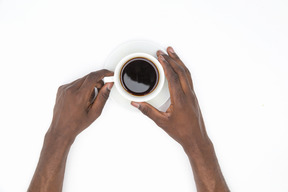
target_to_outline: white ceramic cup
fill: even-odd
[[[125,98],[131,101],[140,102],[145,102],[150,100],[156,97],[160,92],[163,87],[165,79],[165,76],[164,71],[162,66],[157,59],[153,56],[146,53],[134,53],[124,57],[117,65],[114,72],[114,76],[108,77],[103,78],[104,83],[110,82],[114,82],[114,86],[121,95]],[[122,71],[124,65],[129,61],[135,58],[143,58],[147,59],[153,63],[156,67],[158,70],[158,82],[156,86],[151,92],[147,94],[142,96],[138,96],[134,95],[126,90],[123,86],[121,82],[121,69]]]

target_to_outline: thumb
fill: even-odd
[[[90,112],[94,115],[92,116],[96,116],[96,118],[100,116],[107,100],[109,98],[111,87],[112,89],[113,83],[106,83],[100,90],[96,97],[96,98],[90,110]]]
[[[163,113],[158,110],[151,105],[145,102],[133,102],[132,100],[131,105],[139,109],[143,114],[147,116],[151,119],[158,125],[160,124],[161,120],[163,120],[164,116]]]

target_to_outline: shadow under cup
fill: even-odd
[[[147,58],[143,57],[136,57],[129,59],[122,67],[119,76],[120,74],[119,80],[120,78],[121,85],[125,91],[134,96],[144,96],[148,95],[154,91],[157,86],[159,82],[159,71],[157,67],[152,61]]]

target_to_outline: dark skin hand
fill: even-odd
[[[212,143],[207,135],[202,115],[200,109],[193,87],[191,75],[186,67],[170,46],[167,50],[168,55],[158,51],[157,56],[164,69],[169,85],[169,89],[171,97],[171,105],[166,112],[161,112],[145,102],[140,103],[132,102],[131,104],[139,109],[178,142],[182,145],[189,158],[192,167],[198,192],[224,192],[229,191],[221,171]],[[67,158],[70,148],[78,134],[84,130],[99,117],[108,98],[111,89],[113,85],[112,83],[103,84],[102,79],[106,76],[112,76],[113,72],[105,70],[94,72],[69,84],[61,86],[58,91],[51,125],[46,134],[39,161],[28,191],[31,192],[58,192],[62,191],[65,168]],[[99,91],[98,95],[95,98],[94,88],[96,87]]]
[[[168,55],[160,51],[157,52],[158,59],[162,65],[168,81],[171,98],[171,104],[166,112],[161,112],[152,106],[145,102],[139,103],[135,102],[131,102],[132,105],[138,108],[144,114],[150,118],[169,135],[179,143],[183,147],[189,158],[192,167],[197,188],[197,191],[202,192],[223,192],[230,191],[221,172],[213,146],[206,132],[205,126],[198,102],[194,90],[190,72],[174,51],[172,47],[167,48]]]
[[[46,134],[43,146],[38,164],[28,190],[30,192],[58,192],[62,191],[63,182],[66,162],[69,151],[77,135],[83,131],[100,116],[103,108],[109,96],[110,91],[114,83],[108,83],[104,85],[102,79],[106,76],[112,76],[114,73],[106,70],[99,70],[101,71],[93,72],[69,84],[59,87],[55,104],[52,123]],[[96,99],[94,90],[95,86],[99,91]]]

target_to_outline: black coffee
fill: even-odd
[[[157,85],[158,83],[158,70],[156,67],[150,60],[143,58],[137,57],[139,58],[134,58],[130,60],[122,67],[121,74],[120,74],[122,86],[123,86],[125,90],[134,95],[139,96],[143,96],[152,92]]]

